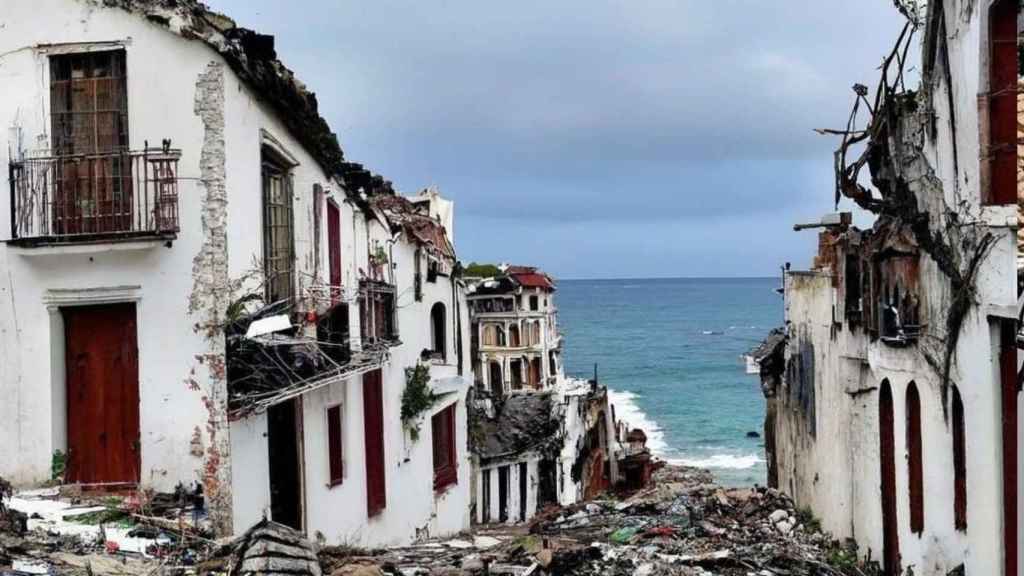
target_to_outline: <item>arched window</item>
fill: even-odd
[[[952,430],[954,465],[954,500],[955,528],[960,531],[966,531],[967,525],[966,459],[966,446],[964,408],[958,388],[954,386],[952,390]]]
[[[514,324],[509,326],[509,347],[516,348],[520,347],[521,343],[519,326],[516,324]]]
[[[920,535],[924,528],[923,475],[923,461],[922,430],[920,396],[916,384],[912,381],[908,386],[906,394],[906,439],[908,458],[908,481],[911,531]]]
[[[431,310],[431,324],[432,330],[431,337],[431,349],[435,357],[439,357],[444,361],[447,356],[446,321],[446,309],[443,303],[438,302],[434,304]]]
[[[1017,26],[1018,0],[998,0],[992,4],[989,14],[990,57],[989,82],[989,145],[990,175],[989,190],[983,192],[983,201],[988,204],[1011,204],[1016,201],[1017,171],[1017,98],[1016,91],[1018,79]]]
[[[895,434],[894,404],[891,386],[888,380],[882,380],[879,393],[879,433],[882,519],[883,523],[883,565],[886,574],[901,574],[896,495],[896,470],[894,441]]]

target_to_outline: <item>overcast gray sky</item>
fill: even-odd
[[[815,234],[791,232],[794,221],[813,219],[832,209],[832,140],[812,133],[812,127],[841,127],[850,108],[854,82],[875,86],[878,66],[904,25],[891,0],[694,0],[687,1],[521,0],[515,2],[350,0],[211,0],[209,4],[244,25],[276,36],[279,55],[318,96],[322,112],[338,134],[346,156],[385,176],[408,194],[432,183],[457,202],[456,240],[461,259],[540,265],[560,278],[594,278],[774,275],[785,260],[805,268],[815,249]]]

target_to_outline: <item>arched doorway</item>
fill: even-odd
[[[894,409],[892,392],[889,380],[883,380],[880,388],[879,399],[879,429],[883,539],[883,559],[885,574],[889,576],[897,576],[901,575],[897,513],[896,488],[896,459],[894,441]]]

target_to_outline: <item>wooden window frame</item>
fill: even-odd
[[[265,282],[265,299],[268,304],[284,300],[293,301],[295,294],[295,233],[293,191],[294,182],[291,167],[286,163],[281,161],[271,149],[264,147],[262,153],[261,173],[262,203],[263,212],[261,227],[263,250]],[[274,190],[274,183],[279,183],[280,189]]]
[[[431,416],[434,489],[436,493],[442,492],[458,483],[458,466],[456,412],[457,405],[454,403]]]
[[[345,436],[344,429],[344,403],[338,403],[325,407],[325,417],[328,458],[328,488],[333,488],[343,484],[346,476],[346,468],[344,462],[344,440]],[[336,412],[336,422],[332,416],[332,412]],[[336,425],[336,430],[332,429],[332,424]]]

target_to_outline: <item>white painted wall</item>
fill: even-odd
[[[997,367],[998,337],[987,315],[1015,307],[1015,207],[980,208],[979,171],[978,93],[984,91],[982,39],[987,5],[966,11],[961,0],[946,0],[956,125],[955,135],[949,128],[950,111],[946,103],[947,85],[939,84],[935,91],[938,137],[924,150],[937,176],[943,180],[945,198],[918,198],[922,207],[937,212],[945,202],[966,201],[965,214],[986,223],[997,241],[981,268],[977,281],[979,303],[962,328],[952,379],[959,384],[965,407],[967,443],[968,532],[956,532],[953,522],[953,474],[951,429],[943,417],[939,379],[914,346],[899,349],[866,339],[862,331],[834,330],[830,322],[834,305],[840,318],[842,310],[828,272],[788,274],[786,280],[786,317],[791,339],[786,357],[796,352],[800,335],[814,342],[817,440],[808,435],[802,415],[784,407],[785,386],[778,391],[779,412],[775,428],[780,487],[794,496],[798,506],[809,506],[836,537],[856,537],[863,553],[881,558],[882,542],[877,388],[884,378],[892,385],[895,407],[899,533],[904,568],[913,566],[915,575],[943,575],[963,561],[969,574],[1002,574],[1002,478],[999,379]],[[917,383],[922,405],[925,529],[921,537],[910,533],[905,428],[906,389],[911,380]],[[929,258],[921,257],[921,285],[929,319],[944,318],[949,283]],[[958,163],[953,162],[953,142],[958,150]]]
[[[194,333],[187,306],[193,286],[192,263],[202,243],[199,157],[205,128],[193,109],[197,78],[211,62],[224,64],[222,58],[200,42],[184,40],[164,27],[118,9],[101,8],[75,0],[18,1],[6,4],[0,19],[0,78],[6,93],[0,101],[0,151],[18,147],[7,127],[18,126],[25,149],[46,148],[49,121],[47,56],[33,46],[58,43],[122,41],[127,53],[130,141],[133,149],[168,138],[183,151],[180,166],[180,233],[173,246],[143,245],[131,250],[94,249],[18,250],[0,243],[0,389],[10,401],[0,405],[0,475],[24,485],[48,480],[52,451],[64,447],[61,319],[46,307],[53,298],[130,300],[138,303],[143,484],[161,491],[200,479],[203,461],[189,452],[192,435],[198,429],[206,442],[208,414],[203,401],[208,376],[195,357],[207,350],[205,339]],[[433,494],[429,416],[417,443],[410,443],[398,419],[405,371],[430,344],[430,305],[445,301],[450,318],[461,311],[466,373],[469,369],[469,318],[462,293],[453,296],[451,282],[426,283],[423,303],[412,303],[412,245],[399,238],[393,254],[399,296],[399,329],[404,344],[394,349],[384,372],[388,509],[368,523],[365,517],[365,471],[362,464],[361,381],[340,383],[304,397],[308,528],[332,540],[373,544],[407,542],[417,535],[452,533],[469,526],[469,472],[464,401],[470,380],[458,381],[453,327],[449,329],[449,365],[432,367],[434,379],[446,379],[449,390],[434,409],[458,402],[459,484],[440,495]],[[368,238],[391,240],[390,232],[345,201],[343,193],[273,114],[225,65],[225,127],[228,204],[228,261],[232,279],[251,271],[262,250],[260,165],[263,134],[270,134],[299,164],[293,169],[295,230],[299,293],[310,284],[315,261],[326,275],[326,224],[321,228],[321,254],[314,254],[312,188],[319,183],[341,206],[343,278],[347,299],[355,296],[360,270],[367,270]],[[243,531],[270,509],[265,416],[259,415],[231,424],[233,491],[235,531]],[[322,416],[327,403],[338,401],[345,404],[346,483],[329,491],[325,485],[326,450]],[[359,347],[358,307],[350,310],[354,346]],[[6,196],[0,197],[0,221],[9,222],[9,203]],[[2,225],[0,239],[8,239],[11,231]],[[174,66],[159,65],[173,58]]]

